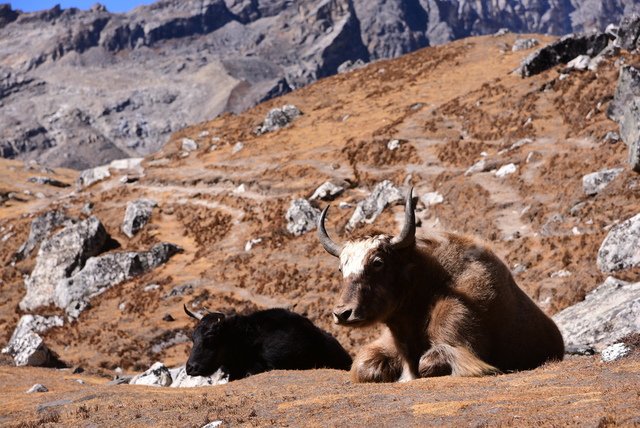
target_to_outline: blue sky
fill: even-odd
[[[156,0],[9,0],[8,3],[10,3],[13,9],[19,9],[25,12],[31,12],[53,8],[56,4],[60,4],[63,9],[74,7],[83,10],[87,10],[97,2],[105,5],[108,11],[113,12],[126,12],[141,4],[147,4],[152,3]]]

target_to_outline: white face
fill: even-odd
[[[340,265],[343,276],[345,279],[351,275],[360,275],[364,270],[364,265],[367,255],[373,250],[379,247],[381,243],[381,236],[375,237],[360,241],[354,242],[349,242],[345,244],[343,250],[340,255]]]

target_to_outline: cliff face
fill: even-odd
[[[339,65],[348,60],[373,60],[396,57],[429,45],[439,45],[458,38],[491,33],[505,27],[514,32],[562,34],[604,27],[611,22],[617,23],[621,16],[640,9],[632,0],[569,1],[535,1],[351,0],[295,1],[218,0],[194,1],[163,0],[122,14],[111,13],[98,3],[87,11],[56,8],[27,14],[0,4],[0,125],[4,131],[0,137],[0,156],[80,169],[106,163],[112,159],[153,153],[166,143],[170,134],[190,124],[215,117],[225,111],[238,113],[260,102],[336,73]]]

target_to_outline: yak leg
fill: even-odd
[[[473,312],[459,300],[450,298],[438,301],[434,307],[428,329],[428,333],[432,347],[423,354],[420,360],[418,369],[421,377],[428,377],[449,375],[458,376],[480,376],[501,373],[500,370],[488,364],[478,357],[474,351],[481,345],[477,341],[469,342],[475,338],[480,337],[474,326]]]
[[[401,356],[396,347],[389,331],[387,329],[377,340],[366,346],[363,349],[356,357],[352,365],[351,372],[351,379],[357,382],[386,382],[405,381],[417,378],[412,374],[408,365]]]
[[[500,370],[486,363],[477,357],[474,353],[462,346],[454,346],[446,344],[439,344],[431,347],[421,358],[419,364],[419,372],[421,377],[430,377],[450,375],[457,376],[481,376],[493,374],[501,374]]]

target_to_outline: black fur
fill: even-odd
[[[335,338],[317,327],[307,318],[284,309],[271,309],[256,312],[247,316],[235,315],[220,321],[213,315],[205,315],[193,332],[193,347],[186,366],[186,373],[192,376],[209,376],[222,367],[229,375],[229,380],[236,380],[255,374],[276,369],[288,369],[299,370],[319,368],[350,369],[352,360],[349,355]]]

